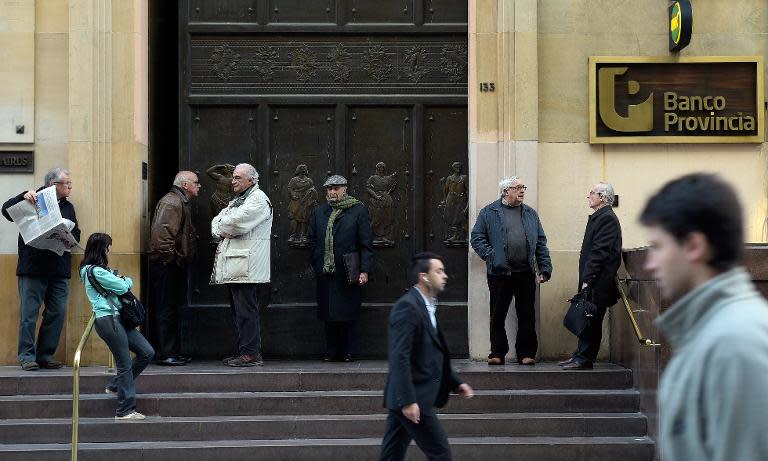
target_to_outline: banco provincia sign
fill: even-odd
[[[763,104],[764,98],[763,60],[761,56],[729,56],[725,57],[589,57],[589,95],[590,143],[763,143],[765,137]]]

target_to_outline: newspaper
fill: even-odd
[[[26,244],[36,248],[49,250],[61,255],[66,251],[79,246],[71,231],[74,227],[75,223],[62,217],[54,185],[37,192],[35,206],[25,199],[6,210],[16,224],[23,239]]]

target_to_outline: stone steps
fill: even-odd
[[[150,417],[126,430],[125,424],[115,422],[113,418],[80,418],[80,442],[110,442],[117,440],[136,442],[157,442],[167,440],[245,440],[256,438],[263,440],[283,439],[287,433],[294,438],[380,438],[385,428],[385,413],[364,415],[312,415],[262,416]],[[647,432],[646,417],[638,413],[494,413],[490,414],[441,414],[440,418],[446,432],[456,437],[481,437],[490,434],[499,437],[585,437],[596,435],[615,437],[643,437]],[[49,419],[0,420],[0,444],[41,443],[68,443],[71,439],[71,418],[53,418]]]
[[[222,440],[218,441],[85,443],[81,444],[78,459],[82,461],[124,460],[137,461],[169,461],[173,460],[220,461],[257,459],[261,461],[279,461],[294,460],[311,461],[349,459],[362,460],[377,460],[381,438],[342,439]],[[514,437],[462,438],[450,438],[453,459],[465,461],[564,461],[604,461],[608,460],[635,461],[649,461],[653,459],[654,443],[646,437]],[[26,445],[0,445],[0,453],[5,461],[66,461],[70,459],[70,448],[68,444],[40,444],[33,447]],[[421,460],[425,458],[415,446],[410,447],[406,460]]]
[[[264,368],[233,369],[217,363],[199,363],[177,368],[150,366],[137,381],[137,409],[149,417],[143,422],[114,422],[115,396],[103,393],[109,377],[102,366],[83,368],[81,383],[79,460],[181,460],[185,461],[258,459],[269,460],[376,459],[384,429],[383,389],[386,376],[386,362],[365,361],[348,364],[329,364],[317,362],[268,362]],[[475,399],[467,400],[454,396],[439,416],[451,440],[455,460],[548,460],[652,461],[655,443],[647,437],[647,418],[638,412],[640,395],[632,387],[632,371],[605,363],[589,371],[563,371],[554,364],[492,366],[467,360],[454,362],[460,375],[477,390]],[[14,367],[0,367],[0,460],[69,460],[71,432],[71,369],[23,372]],[[418,449],[411,448],[407,459],[424,459]]]

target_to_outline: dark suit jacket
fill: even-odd
[[[396,411],[407,405],[418,403],[422,414],[432,414],[435,407],[442,407],[447,403],[450,392],[456,390],[462,381],[450,366],[450,355],[439,324],[437,329],[433,328],[422,296],[417,288],[413,287],[395,303],[391,310],[389,318],[389,345],[388,349],[389,371],[384,394],[384,407]]]
[[[613,305],[618,298],[618,291],[615,284],[615,277],[620,266],[622,245],[621,228],[617,217],[610,206],[606,206],[593,213],[588,220],[581,249],[579,261],[579,290],[585,281],[590,287],[592,299],[597,306],[606,307]]]

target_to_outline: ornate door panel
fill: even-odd
[[[340,173],[350,180],[349,192],[367,205],[373,218],[375,265],[370,284],[364,288],[360,327],[360,353],[379,357],[386,353],[386,318],[390,304],[409,287],[407,264],[413,253],[428,248],[446,256],[451,282],[441,300],[453,303],[439,314],[456,355],[466,354],[467,245],[462,175],[467,173],[467,1],[448,0],[179,0],[180,117],[179,168],[198,171],[204,188],[194,203],[194,220],[200,232],[199,254],[191,275],[187,318],[191,323],[192,354],[216,356],[227,350],[233,333],[227,290],[208,285],[215,247],[210,242],[210,219],[227,200],[231,165],[250,161],[260,173],[260,186],[273,201],[272,306],[263,312],[263,343],[266,356],[298,356],[323,352],[322,328],[315,319],[315,280],[308,263],[305,220],[312,206],[326,201],[322,184],[329,174]],[[456,173],[451,168],[456,161],[463,163]]]
[[[269,128],[271,169],[269,173],[271,184],[267,192],[274,206],[272,258],[273,262],[273,303],[280,304],[312,301],[314,275],[308,263],[307,220],[314,206],[325,201],[325,194],[322,185],[329,173],[335,171],[335,115],[333,107],[275,106],[270,109]],[[308,287],[310,290],[297,290],[296,287]]]
[[[424,191],[423,200],[426,243],[424,248],[442,255],[445,259],[446,269],[450,278],[446,291],[440,298],[446,301],[465,301],[467,296],[466,285],[462,281],[467,281],[468,223],[468,201],[469,187],[467,171],[467,150],[468,143],[466,126],[467,116],[467,106],[457,107],[426,107],[424,115]]]
[[[349,192],[367,205],[371,217],[374,243],[374,267],[369,286],[365,290],[366,298],[373,302],[389,302],[407,285],[407,261],[413,253],[413,191],[410,185],[412,178],[412,130],[411,113],[408,108],[362,107],[350,107],[347,125],[349,131],[346,160],[350,183]]]
[[[198,172],[202,188],[199,197],[192,201],[194,223],[200,237],[198,248],[198,268],[192,272],[190,299],[191,304],[210,304],[219,302],[227,297],[226,292],[221,288],[209,286],[213,257],[215,246],[212,242],[210,231],[211,220],[231,198],[231,169],[215,167],[229,164],[233,166],[243,162],[251,162],[258,170],[265,162],[259,157],[255,156],[258,144],[257,111],[255,107],[233,106],[194,106],[190,108],[191,121],[189,151],[187,162],[191,169]]]

